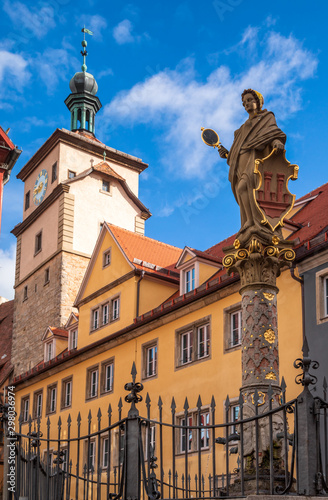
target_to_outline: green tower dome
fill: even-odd
[[[87,45],[87,41],[85,39],[85,33],[93,34],[90,31],[83,28],[84,36],[82,43],[83,50],[81,52],[83,59],[82,72],[77,72],[70,81],[69,87],[70,86],[71,93],[64,101],[71,113],[71,130],[88,132],[94,135],[95,129],[95,116],[96,114],[102,106],[100,101],[96,94],[98,90],[98,85],[93,75],[87,72],[86,59],[87,53],[86,49]]]

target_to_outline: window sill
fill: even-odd
[[[112,196],[112,194],[110,192],[104,191],[101,189],[99,189],[99,191],[100,193],[108,196]]]
[[[60,411],[70,410],[72,407],[72,405],[68,406],[64,406],[60,408]]]
[[[43,286],[47,286],[50,282],[50,280],[49,280],[45,282]]]
[[[88,396],[86,397],[86,401],[90,401],[98,398],[98,394],[94,396]]]
[[[43,248],[40,249],[34,253],[34,257],[40,253],[41,253],[42,249]]]
[[[113,393],[113,389],[112,389],[108,391],[102,391],[100,394],[101,397],[104,396],[108,395]]]
[[[156,373],[152,375],[145,375],[142,377],[142,381],[145,381],[143,382],[150,380],[156,379],[158,377],[158,373]]]
[[[175,369],[177,370],[182,369],[186,367],[193,366],[199,363],[201,363],[210,359],[211,359],[211,355],[210,354],[208,355],[198,359],[194,360],[181,364],[177,365]]]
[[[229,353],[234,351],[242,349],[241,348],[241,344],[237,344],[233,346],[226,347],[224,353]]]
[[[187,452],[189,456],[198,454],[198,450],[191,450]],[[176,453],[177,458],[178,457],[184,457],[185,455],[185,451],[180,451]],[[204,452],[208,452],[210,448],[209,446],[205,447],[200,449],[201,453]]]

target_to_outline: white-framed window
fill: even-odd
[[[111,315],[112,321],[119,319],[120,307],[120,299],[121,298],[117,297],[111,300]]]
[[[49,267],[45,269],[44,278],[44,285],[48,284],[50,280],[50,269]]]
[[[234,423],[238,421],[239,419],[239,414],[240,408],[238,404],[232,404],[230,407],[230,421]],[[236,425],[232,425],[230,429],[230,433],[233,434],[237,433]]]
[[[41,418],[42,414],[42,405],[43,395],[42,391],[40,391],[35,393],[34,394],[33,413],[34,418]]]
[[[25,210],[27,210],[30,206],[30,191],[28,191],[25,196]]]
[[[95,465],[96,451],[96,442],[92,440],[93,441],[90,441],[88,449],[88,466],[89,470],[94,469]]]
[[[78,330],[77,328],[72,330],[69,333],[69,346],[70,350],[76,349],[77,348]]]
[[[98,370],[94,370],[91,372],[90,383],[90,397],[94,397],[97,396],[98,388]]]
[[[105,365],[105,392],[109,392],[112,391],[113,387],[113,363],[108,363],[110,364]]]
[[[109,193],[110,191],[110,182],[105,180],[102,180],[102,189],[100,189],[104,192]]]
[[[208,448],[209,446],[210,438],[208,426],[210,425],[210,415],[208,411],[200,414],[200,424],[202,428],[201,430],[200,439],[200,447],[201,449]]]
[[[46,413],[48,414],[57,412],[56,411],[57,391],[57,384],[49,386],[48,385],[47,392],[47,398]]]
[[[157,344],[147,348],[147,352],[146,357],[147,355],[146,364],[147,362],[146,371],[146,376],[149,377],[154,376],[157,372]]]
[[[51,182],[53,183],[57,178],[57,162],[55,162],[52,166],[52,178]]]
[[[109,303],[107,303],[102,306],[102,324],[104,325],[108,323],[109,321]]]
[[[102,466],[103,468],[107,468],[108,467],[109,455],[109,441],[108,437],[102,440]]]
[[[193,419],[192,415],[191,415],[187,417],[187,420],[184,418],[180,420],[180,425],[182,426],[180,429],[180,452],[184,452],[187,450],[189,452],[193,451],[193,430],[190,428],[193,424]]]
[[[241,309],[238,310],[230,314],[230,334],[231,332],[230,341],[230,346],[233,347],[241,344],[242,324],[242,313]]]
[[[200,359],[209,356],[210,341],[209,330],[209,324],[206,324],[201,326],[197,328],[197,353],[198,359]]]
[[[195,267],[193,267],[189,269],[185,271],[184,272],[184,292],[187,293],[195,288]]]
[[[209,428],[210,422],[210,414],[208,410],[206,410],[201,412],[199,422],[198,416],[198,412],[193,412],[187,415],[187,421],[185,417],[181,417],[179,423],[182,427],[180,429],[179,452],[183,454],[186,450],[186,446],[188,452],[194,452],[198,450],[200,439],[200,449],[203,450],[208,449],[210,445],[210,432]],[[196,426],[201,426],[200,432]]]
[[[62,385],[62,409],[68,408],[71,407],[72,401],[72,380],[71,378],[69,379],[63,380]]]
[[[209,316],[176,331],[176,366],[181,366],[203,360],[210,357],[211,340],[210,327],[210,316]]]
[[[28,285],[24,286],[23,297],[23,301],[24,301],[28,299],[28,286],[26,286]]]
[[[54,356],[54,344],[53,340],[51,341],[46,343],[45,346],[45,361],[50,361]]]
[[[94,330],[98,329],[100,325],[99,318],[99,308],[92,310],[92,329]]]
[[[227,354],[231,350],[240,349],[242,336],[242,315],[241,304],[240,302],[227,307],[223,310],[223,325],[224,337],[223,335],[224,343],[224,350]]]
[[[111,264],[111,249],[107,249],[109,250],[104,251],[103,256],[103,269]]]
[[[29,396],[22,399],[22,412],[23,422],[27,422],[29,418]]]
[[[65,449],[61,449],[61,458],[62,462],[61,465],[61,469],[66,472],[67,470],[67,462],[68,452],[67,448],[63,448]]]
[[[181,335],[181,364],[186,364],[191,362],[192,360],[193,335],[193,331],[189,331],[182,334]]]

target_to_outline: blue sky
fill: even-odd
[[[290,186],[291,191],[300,196],[326,182],[327,102],[327,4],[322,2],[311,5],[304,1],[248,2],[244,0],[176,1],[143,1],[132,3],[96,1],[52,0],[48,2],[26,2],[2,0],[0,7],[0,124],[4,129],[11,128],[10,137],[23,152],[4,191],[0,254],[0,296],[12,297],[15,238],[9,231],[22,220],[23,200],[23,183],[14,176],[56,128],[70,128],[70,115],[63,101],[69,94],[69,80],[81,66],[81,28],[84,24],[95,33],[88,40],[88,71],[95,75],[99,88],[98,94],[103,106],[96,118],[96,136],[110,146],[143,159],[150,166],[140,177],[140,198],[153,214],[146,224],[146,235],[182,247],[186,245],[203,250],[239,230],[239,210],[234,200],[227,177],[228,169],[225,161],[220,159],[217,151],[204,145],[200,137],[200,126],[211,127],[218,131],[222,143],[229,149],[234,131],[247,119],[239,97],[244,88],[253,88],[264,94],[265,108],[274,111],[278,124],[287,135],[287,160],[300,166],[299,180]]]

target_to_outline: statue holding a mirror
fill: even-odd
[[[273,113],[263,108],[264,99],[260,93],[252,89],[246,89],[241,96],[243,105],[248,115],[248,119],[234,134],[234,140],[229,151],[220,143],[218,135],[211,129],[202,129],[202,139],[206,144],[217,147],[221,158],[226,158],[229,166],[229,178],[234,196],[240,208],[241,227],[237,235],[238,242],[244,242],[254,235],[262,236],[266,241],[271,241],[273,236],[282,238],[281,227],[283,223],[283,219],[291,209],[295,198],[288,192],[287,183],[289,178],[296,179],[297,171],[293,170],[292,175],[289,175],[288,167],[298,167],[290,164],[284,157],[284,145],[286,141],[286,136],[278,127]]]

